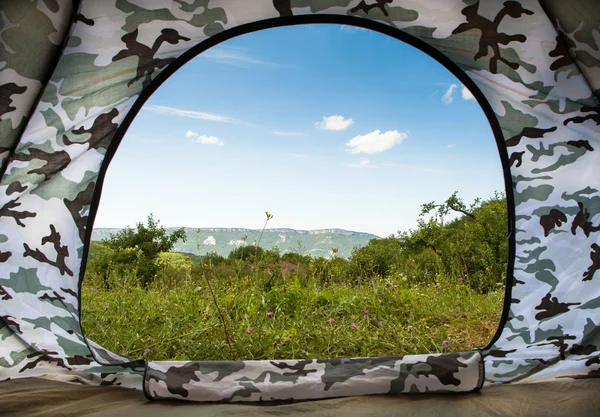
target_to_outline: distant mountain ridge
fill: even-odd
[[[267,249],[277,246],[281,253],[295,252],[316,257],[322,256],[326,257],[330,256],[332,248],[338,248],[337,256],[350,257],[354,248],[365,246],[371,239],[380,237],[369,233],[351,231],[337,228],[312,230],[299,230],[287,228],[281,228],[265,229],[261,239],[261,230],[242,228],[210,227],[197,229],[185,227],[187,238],[186,242],[178,241],[174,247],[174,251],[191,253],[203,255],[209,252],[215,252],[222,256],[227,256],[231,250],[244,244],[252,245],[260,239],[260,246]],[[92,232],[92,240],[102,240],[123,229],[117,228],[95,228]],[[171,233],[178,228],[167,228],[167,232]]]

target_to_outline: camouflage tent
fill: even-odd
[[[13,0],[0,3],[0,381],[31,377],[93,385],[115,385],[143,390],[148,398],[172,398],[199,401],[250,401],[288,399],[310,399],[382,393],[472,391],[502,383],[543,383],[560,378],[580,379],[600,376],[600,16],[597,0],[560,1],[430,0]],[[501,325],[488,348],[469,352],[398,357],[319,360],[147,362],[110,352],[85,337],[80,326],[80,287],[105,172],[129,125],[145,101],[160,84],[191,58],[226,39],[260,29],[307,23],[335,23],[360,26],[387,34],[423,50],[455,74],[473,93],[490,121],[504,168],[511,229],[507,290]]]

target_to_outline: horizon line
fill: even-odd
[[[345,229],[337,227],[328,228],[310,229],[296,229],[288,227],[275,227],[273,228],[265,228],[264,231],[269,231],[286,230],[300,232],[313,232],[330,231],[328,230],[336,231],[356,233],[366,234],[375,236],[380,238],[382,237],[374,233],[369,232],[365,232],[354,230]],[[218,229],[235,229],[251,231],[261,231],[262,228],[234,227],[202,227],[176,226],[166,226],[162,225],[167,229],[172,228],[197,229],[203,230]],[[94,226],[93,229],[117,229],[121,230],[127,227],[135,228],[130,226],[116,227],[99,226],[97,227]]]

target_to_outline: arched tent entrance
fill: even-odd
[[[473,391],[485,384],[599,376],[600,369],[600,276],[600,260],[599,113],[596,101],[600,87],[597,7],[585,0],[569,5],[530,1],[482,2],[466,5],[458,0],[427,5],[422,2],[381,0],[301,1],[119,1],[114,3],[85,0],[81,2],[9,3],[0,7],[4,22],[0,77],[1,172],[0,193],[0,380],[30,377],[141,388],[149,398],[174,398],[203,401],[246,401],[321,398],[364,394],[436,391]],[[144,362],[109,352],[84,337],[79,322],[79,289],[104,173],[128,125],[147,98],[170,74],[198,53],[226,39],[263,28],[302,23],[343,23],[374,29],[417,46],[445,65],[471,90],[491,121],[505,169],[512,230],[506,301],[502,323],[491,345],[481,351],[454,354],[338,360],[195,362]]]

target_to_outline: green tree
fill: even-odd
[[[151,213],[147,219],[147,223],[140,222],[136,224],[136,228],[127,227],[119,232],[102,241],[105,247],[112,249],[114,258],[112,263],[135,269],[139,282],[143,287],[147,287],[155,278],[158,270],[158,261],[160,252],[169,252],[178,240],[186,241],[186,234],[184,228],[177,229],[169,235],[166,229],[160,225],[160,220],[155,220]]]

